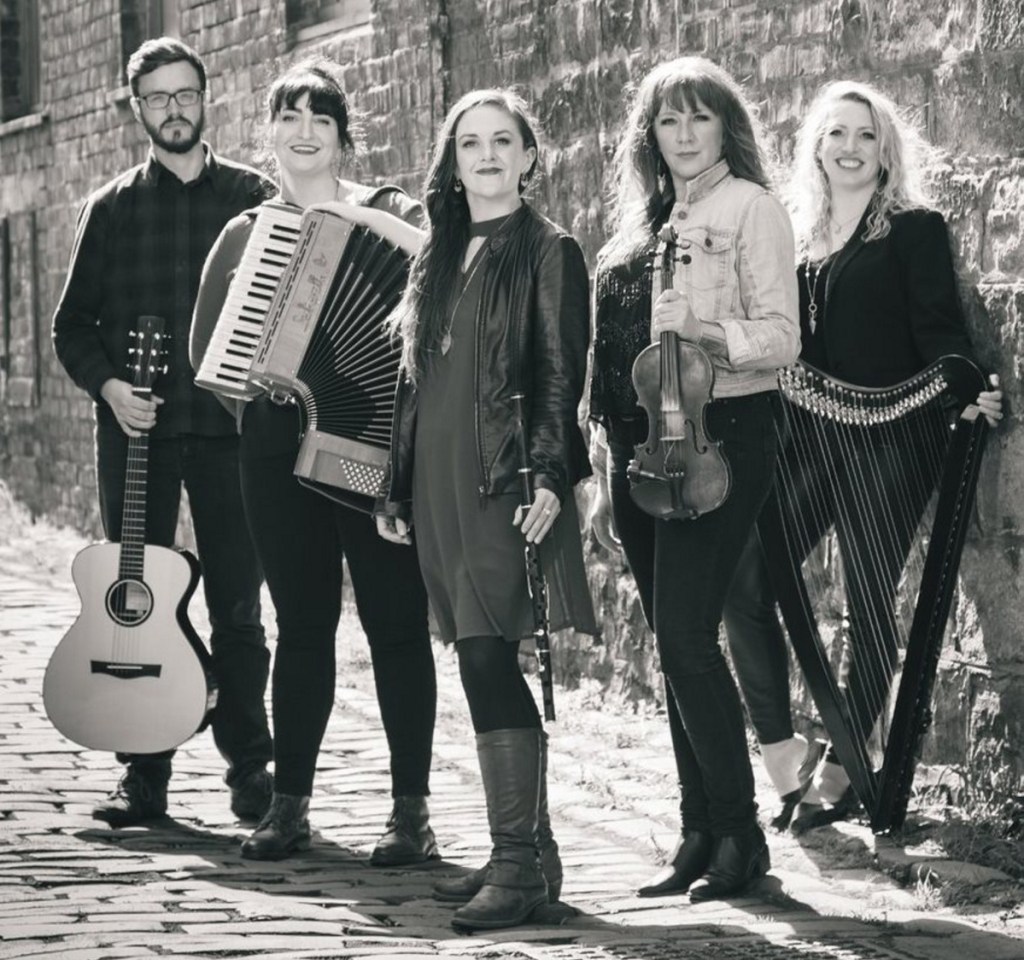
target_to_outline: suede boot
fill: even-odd
[[[534,728],[491,731],[477,735],[477,747],[486,799],[492,844],[492,851],[484,883],[477,894],[453,915],[452,926],[464,929],[493,929],[514,926],[525,922],[537,907],[547,901],[547,888],[536,845],[540,784],[541,732]]]
[[[743,893],[753,881],[764,875],[771,868],[770,856],[764,834],[756,823],[741,834],[715,837],[710,863],[705,874],[690,887],[689,894],[692,903],[737,896]]]
[[[637,889],[637,895],[641,897],[654,897],[686,892],[697,879],[703,876],[709,865],[714,845],[714,839],[710,832],[684,829],[681,837],[667,864],[645,884]]]
[[[282,860],[297,851],[308,850],[311,844],[311,836],[308,818],[309,797],[304,797],[281,794],[275,792],[272,797],[270,807],[251,836],[242,843],[241,857],[258,860]]]
[[[537,843],[543,872],[548,886],[548,903],[556,903],[560,899],[563,877],[563,872],[558,845],[554,838],[551,826],[547,790],[548,748],[548,735],[541,730],[541,776],[538,809]],[[485,883],[489,863],[465,875],[455,879],[438,882],[433,889],[433,897],[439,901],[465,903],[475,897]]]
[[[420,796],[401,796],[395,798],[392,812],[386,824],[386,832],[378,841],[369,859],[372,866],[398,866],[422,863],[429,859],[440,858],[434,834],[429,824],[429,814],[426,797]]]

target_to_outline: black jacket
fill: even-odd
[[[906,380],[943,355],[956,354],[975,359],[962,316],[947,229],[941,214],[930,210],[911,210],[892,216],[890,232],[881,239],[863,242],[866,213],[852,239],[842,249],[828,273],[818,336],[811,335],[808,323],[809,294],[805,265],[799,268],[802,359],[837,378],[859,386],[882,387]],[[816,294],[820,306],[821,289]]]
[[[485,272],[476,322],[475,347],[476,442],[479,462],[478,491],[482,497],[517,489],[519,463],[516,454],[511,396],[520,390],[526,396],[528,448],[536,487],[550,489],[563,501],[577,482],[591,473],[585,445],[577,420],[577,411],[584,387],[589,336],[589,282],[583,254],[572,237],[525,204],[505,226],[487,241]],[[411,500],[413,457],[418,397],[412,383],[401,381],[396,398],[391,451],[391,480],[388,497],[394,506]]]

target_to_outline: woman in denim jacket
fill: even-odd
[[[736,895],[771,865],[765,839],[758,825],[742,708],[734,681],[717,641],[723,606],[734,570],[770,486],[776,451],[774,416],[775,370],[795,360],[799,347],[798,296],[794,273],[794,242],[788,215],[769,191],[754,121],[734,80],[704,58],[686,57],[658,66],[642,81],[634,99],[616,162],[615,232],[599,257],[591,416],[606,428],[609,449],[612,514],[659,649],[681,790],[682,836],[668,866],[639,891],[648,896],[689,890],[692,901]],[[715,379],[704,422],[712,439],[719,441],[731,473],[731,489],[724,505],[695,519],[654,520],[631,501],[625,468],[649,429],[632,384],[631,368],[638,353],[667,329],[703,347],[714,363]],[[678,242],[673,289],[652,294],[652,258],[657,234],[665,222],[674,226]]]

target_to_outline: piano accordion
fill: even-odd
[[[388,457],[400,352],[385,332],[384,322],[400,301],[407,281],[410,258],[406,253],[375,233],[326,211],[308,210],[304,212],[293,254],[277,285],[248,374],[249,382],[274,396],[294,397],[303,413],[304,431],[295,469],[300,481],[339,502],[369,511],[383,481]]]
[[[774,488],[757,524],[775,594],[803,676],[839,759],[876,832],[899,828],[904,821],[923,737],[931,722],[931,694],[956,585],[959,562],[974,498],[987,426],[974,401],[986,382],[978,368],[962,357],[946,356],[903,383],[882,389],[857,388],[801,364],[780,371],[779,384],[783,399],[782,444]]]
[[[197,385],[235,399],[251,399],[262,391],[248,379],[251,365],[262,336],[267,314],[283,274],[290,261],[299,237],[302,209],[289,203],[271,201],[260,205],[241,261],[230,283],[227,295],[208,347],[195,379]]]

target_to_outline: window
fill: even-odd
[[[39,282],[38,237],[35,212],[30,210],[4,217],[0,222],[0,383],[5,404],[10,407],[33,407],[39,404],[42,338],[39,321]]]
[[[300,41],[322,35],[346,30],[368,24],[371,18],[371,0],[286,0],[286,22],[293,41]]]
[[[126,65],[130,56],[145,40],[162,36],[179,36],[178,8],[180,0],[121,0],[120,26],[121,36],[121,52],[122,68]]]
[[[39,100],[40,56],[39,13],[37,0],[0,0],[0,102],[0,120],[5,121],[32,114],[37,108]]]

